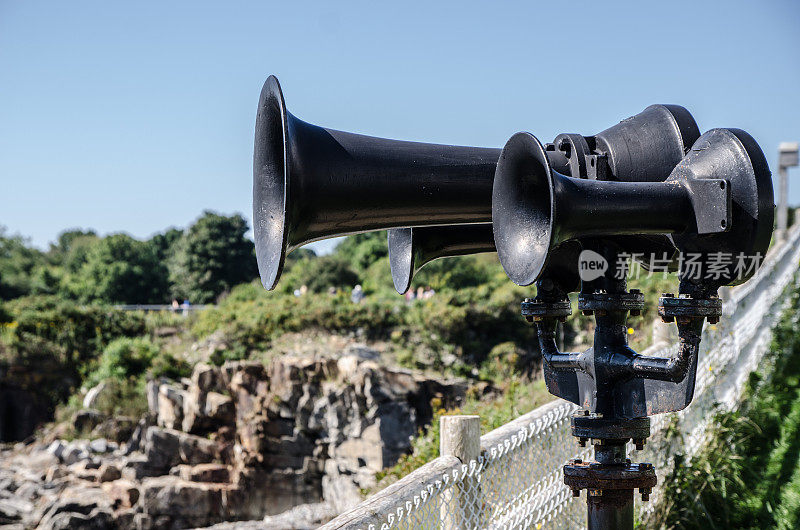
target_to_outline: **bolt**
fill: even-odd
[[[543,317],[541,316],[534,316],[533,319],[534,322],[539,322],[543,321]]]
[[[578,443],[580,447],[586,447],[587,441],[588,441],[587,438],[585,438],[581,437],[580,439],[579,437]]]
[[[636,450],[641,450],[643,449],[645,444],[645,440],[643,439],[634,439],[633,442],[636,448]]]
[[[582,459],[578,458],[572,461],[573,464],[581,464],[583,463]]]
[[[572,488],[572,496],[575,497],[579,497],[580,495],[580,489],[576,488]]]
[[[649,501],[649,496],[651,492],[651,488],[640,488],[639,491],[640,492],[642,497],[642,501]]]
[[[649,470],[653,469],[653,464],[651,463],[644,462],[639,464],[640,469],[645,470]]]
[[[584,416],[588,416],[590,415],[590,411],[588,410],[584,410],[583,413]]]

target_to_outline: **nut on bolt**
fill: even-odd
[[[635,446],[636,450],[643,450],[645,444],[645,440],[643,439],[633,439],[633,442]]]
[[[580,489],[576,488],[572,488],[572,496],[575,497],[579,497],[580,495]]]
[[[649,501],[649,497],[651,492],[651,488],[640,488],[639,491],[641,495],[642,499],[642,501]]]
[[[580,437],[582,438],[579,438],[578,443],[580,447],[586,447],[588,440],[588,439],[584,437]]]

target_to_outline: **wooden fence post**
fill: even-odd
[[[441,514],[442,530],[461,530],[480,527],[481,523],[481,516],[482,506],[479,485],[476,477],[464,477],[462,481],[448,489],[442,497]],[[440,456],[448,455],[457,457],[462,463],[467,464],[480,456],[480,417],[475,415],[452,415],[440,417]]]

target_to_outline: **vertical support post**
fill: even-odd
[[[482,505],[479,484],[476,477],[464,477],[462,481],[447,490],[442,497],[441,513],[442,530],[457,530],[477,528],[482,526],[481,516]],[[475,415],[452,415],[440,417],[440,456],[450,455],[457,457],[462,463],[467,464],[480,456],[480,417]]]
[[[777,216],[777,221],[776,240],[781,241],[785,238],[788,216],[788,185],[787,168],[782,165],[779,168],[779,196]]]
[[[781,142],[779,146],[779,158],[778,162],[779,170],[779,196],[777,212],[777,229],[775,233],[775,237],[776,241],[781,241],[785,239],[788,217],[788,181],[787,168],[792,167],[796,167],[800,161],[800,149],[797,142]]]

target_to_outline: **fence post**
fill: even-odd
[[[459,483],[448,489],[442,497],[441,512],[441,530],[460,530],[480,527],[482,506],[479,484],[476,477],[464,477]],[[462,463],[467,464],[480,456],[480,417],[475,415],[452,415],[440,417],[440,456],[448,455],[457,457]]]

